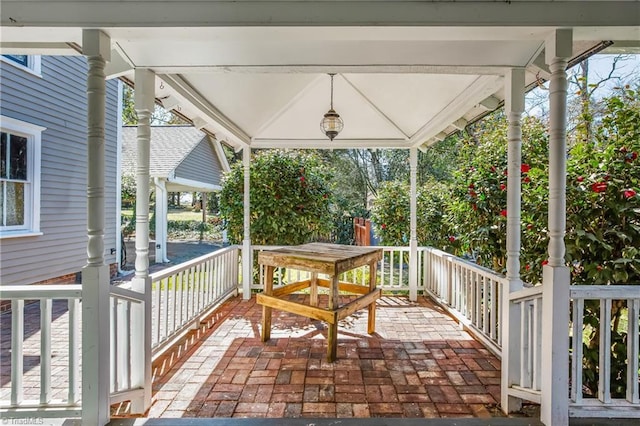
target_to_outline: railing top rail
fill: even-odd
[[[60,285],[27,285],[3,286],[0,290],[0,299],[38,299],[42,298],[57,299],[63,299],[82,298],[82,284],[62,284]]]
[[[136,303],[141,303],[145,301],[145,295],[142,293],[122,287],[114,286],[110,286],[110,295],[118,298],[130,301]]]
[[[381,246],[378,245],[374,246],[359,246],[364,247],[377,248],[385,250],[391,250],[408,251],[411,249],[407,246]],[[252,245],[252,250],[269,250],[282,248],[288,246],[284,245]]]
[[[174,266],[157,272],[149,275],[152,281],[156,281],[170,276],[188,269],[193,266],[195,266],[205,261],[222,255],[233,250],[236,250],[240,247],[236,245],[232,245],[215,251]]]
[[[576,299],[628,299],[632,298],[636,299],[640,298],[640,285],[570,285],[570,297]]]
[[[509,301],[517,301],[538,298],[542,296],[543,289],[542,285],[537,285],[539,286],[528,287],[509,293]]]

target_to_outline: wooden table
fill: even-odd
[[[272,308],[273,308],[328,322],[328,337],[327,360],[331,362],[335,361],[337,350],[337,335],[338,321],[368,306],[368,333],[375,332],[375,309],[376,301],[382,293],[376,287],[377,262],[382,259],[382,249],[321,243],[311,243],[259,252],[258,263],[265,266],[263,293],[257,294],[257,303],[263,305],[262,330],[262,342],[270,339]],[[292,283],[273,289],[274,270],[277,266],[311,272],[311,279]],[[339,282],[339,275],[363,265],[369,265],[370,278],[368,286],[351,283]],[[289,294],[306,288],[310,289],[310,305],[304,304],[282,299]],[[318,286],[329,288],[329,300],[327,310],[318,306]],[[361,295],[357,299],[339,307],[339,291]],[[318,279],[318,274],[326,274],[330,279]]]

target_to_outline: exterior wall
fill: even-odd
[[[190,152],[175,170],[175,176],[181,178],[197,181],[214,185],[221,185],[221,177],[223,173],[221,164],[214,149],[209,141],[207,136]]]
[[[21,237],[0,239],[0,281],[3,285],[26,284],[46,281],[76,273],[86,264],[87,226],[86,216],[87,156],[86,139],[87,125],[86,74],[88,68],[84,57],[46,57],[42,56],[41,78],[4,62],[0,62],[0,92],[2,100],[0,107],[1,115],[45,127],[41,142],[41,185],[40,230],[43,236]],[[116,172],[115,168],[117,151],[117,81],[110,81],[107,86],[106,167],[105,198],[106,202],[105,231],[105,262],[109,264],[115,263],[116,231]]]

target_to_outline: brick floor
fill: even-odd
[[[326,361],[326,326],[321,322],[274,309],[271,340],[265,343],[260,340],[261,307],[252,300],[230,299],[195,332],[154,364],[154,396],[147,417],[279,417],[283,418],[358,417],[488,417],[499,414],[496,409],[500,391],[500,363],[491,353],[460,328],[458,324],[428,299],[420,298],[415,304],[402,297],[384,297],[378,301],[376,316],[376,333],[368,336],[366,309],[340,322],[338,337],[338,360],[332,364]],[[126,405],[114,407],[114,414],[126,412]],[[291,295],[294,300],[303,301],[309,296]]]

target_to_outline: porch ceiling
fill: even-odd
[[[428,145],[461,128],[489,110],[495,109],[503,99],[503,74],[510,68],[526,68],[526,84],[533,84],[549,75],[543,57],[544,42],[557,27],[574,27],[574,55],[579,56],[606,40],[621,41],[625,48],[637,46],[640,28],[625,12],[633,13],[632,2],[590,2],[576,10],[575,2],[516,2],[512,5],[482,2],[482,7],[444,2],[437,7],[421,2],[394,2],[394,8],[384,13],[386,1],[356,2],[362,8],[346,8],[347,2],[332,2],[343,14],[332,18],[318,9],[323,2],[260,2],[233,2],[239,13],[231,15],[228,2],[128,2],[128,9],[119,2],[52,2],[75,12],[64,16],[58,8],[49,16],[35,8],[39,1],[19,2],[3,1],[2,53],[64,51],[65,43],[82,44],[82,27],[100,28],[112,38],[112,61],[107,70],[111,77],[124,76],[133,79],[133,67],[149,68],[157,74],[156,97],[178,108],[181,113],[233,146],[342,148],[347,147],[418,147]],[[344,131],[330,143],[318,126],[329,105],[329,73],[335,73],[334,106],[345,122]],[[409,18],[411,9],[424,14]],[[452,15],[454,10],[466,15]],[[123,15],[115,20],[117,10]]]

